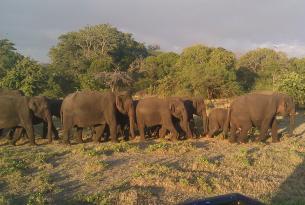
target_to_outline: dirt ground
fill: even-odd
[[[282,139],[279,143],[262,143],[250,142],[246,144],[231,144],[220,136],[210,139],[202,138],[195,140],[187,140],[174,143],[159,139],[149,140],[141,144],[138,140],[114,144],[110,142],[97,144],[91,142],[69,146],[62,145],[55,141],[51,144],[47,144],[47,140],[36,138],[39,146],[33,147],[28,145],[25,138],[16,146],[9,146],[6,139],[0,139],[0,205],[5,204],[175,204],[190,200],[223,194],[238,192],[259,200],[267,204],[305,204],[305,120],[304,111],[298,112],[295,132],[296,136],[289,138],[285,126],[289,122],[285,120],[280,121]]]

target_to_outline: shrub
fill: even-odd
[[[304,75],[299,74],[295,72],[290,72],[292,73],[286,73],[281,75],[277,81],[275,85],[277,90],[285,93],[289,95],[294,98],[295,102],[299,104],[304,104],[305,102],[305,79]]]

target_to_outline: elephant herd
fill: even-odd
[[[129,92],[121,92],[115,93],[108,91],[103,92],[95,91],[78,91],[67,96],[62,100],[39,96],[31,97],[26,96],[20,91],[16,90],[0,89],[0,131],[7,130],[7,136],[13,146],[23,136],[27,136],[31,145],[35,145],[35,141],[33,125],[43,123],[43,137],[48,137],[49,142],[52,142],[52,138],[59,139],[58,133],[53,123],[52,117],[60,117],[63,133],[61,139],[62,143],[69,144],[73,128],[76,128],[76,142],[83,143],[82,133],[84,128],[91,128],[94,142],[106,141],[110,137],[112,142],[118,142],[118,135],[122,135],[126,139],[134,139],[138,134],[142,142],[147,135],[158,133],[159,138],[164,138],[167,133],[171,133],[171,140],[175,141],[182,138],[193,138],[199,135],[211,137],[222,130],[227,137],[229,134],[229,141],[245,143],[250,129],[256,126],[260,131],[257,141],[266,141],[268,129],[271,128],[273,142],[278,142],[276,115],[290,116],[290,135],[293,131],[295,118],[295,105],[292,98],[285,94],[265,91],[252,93],[237,97],[233,100],[228,109],[220,108],[213,108],[208,115],[204,99],[199,97],[171,97],[163,98],[151,97],[134,101]],[[202,118],[202,133],[195,132],[194,114]]]

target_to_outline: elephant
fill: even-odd
[[[293,133],[296,112],[295,111],[295,104],[292,98],[288,95],[276,92],[256,92],[237,97],[232,103],[231,102],[224,129],[224,134],[227,135],[228,127],[230,127],[230,133],[229,142],[236,142],[236,133],[237,129],[241,130],[239,134],[238,140],[241,142],[246,142],[248,132],[253,126],[259,128],[260,134],[257,141],[266,141],[266,134],[269,128],[271,128],[272,138],[272,142],[278,142],[279,140],[277,132],[277,128],[276,115],[280,114],[284,116],[290,115],[290,129],[289,134],[292,135]]]
[[[117,130],[118,136],[120,136],[124,137],[125,140],[128,140],[130,136],[129,137],[130,129],[130,123],[129,118],[127,114],[122,114],[121,112],[117,112],[116,116],[117,122]],[[106,124],[102,124],[104,125],[95,126],[93,130],[94,132],[94,138],[96,142],[100,142],[101,141],[101,137],[104,137],[106,142],[109,138],[110,134],[109,126]],[[134,100],[132,101],[134,109],[136,109],[137,103],[138,105],[139,100]],[[135,119],[135,125],[136,123],[136,117]]]
[[[37,97],[40,98],[44,98],[46,99],[41,99],[42,101],[46,100],[48,104],[48,108],[51,113],[51,115],[56,115],[54,116],[60,117],[60,108],[62,100],[55,100],[45,97]],[[5,88],[0,88],[0,96],[24,96],[24,94],[22,91],[18,90],[12,90]],[[43,138],[45,138],[47,137],[48,127],[48,121],[45,121],[46,118],[42,119],[39,118],[34,116],[33,120],[33,124],[38,124],[42,122],[43,124]],[[26,130],[18,129],[10,129],[8,133],[9,139],[12,140],[12,136],[16,130],[15,137],[19,139],[22,135],[23,133],[26,134],[25,131]],[[54,139],[58,139],[59,138],[58,133],[52,121],[52,132],[54,133],[55,137]]]
[[[187,134],[189,126],[186,109],[184,105],[183,101],[174,98],[162,99],[153,97],[140,100],[137,105],[136,110],[137,123],[140,134],[140,139],[142,142],[145,138],[145,127],[150,127],[158,125],[161,125],[161,128],[159,132],[159,137],[164,137],[168,129],[173,135],[171,140],[177,140],[178,136],[178,133],[174,125],[172,117],[175,117],[181,121],[182,129]]]
[[[51,143],[52,139],[52,134],[51,136],[52,124],[53,126],[51,115],[49,111],[47,102],[46,102],[45,98],[41,97],[12,96],[1,96],[0,101],[0,129],[7,128],[16,128],[19,130],[25,129],[27,135],[30,141],[30,145],[36,145],[35,141],[33,127],[33,122],[36,117],[44,120],[48,122],[48,138]],[[20,137],[22,135],[15,135],[11,142],[14,145]]]
[[[216,108],[212,109],[208,116],[207,121],[207,125],[208,129],[207,130],[208,132],[207,137],[211,138],[212,136],[213,138],[214,134],[223,130],[225,123],[227,119],[228,109],[222,108]]]
[[[42,130],[43,128],[42,138],[46,139],[48,137],[50,143],[52,140],[52,132],[54,135],[54,139],[57,140],[59,139],[58,133],[55,126],[54,125],[53,120],[51,120],[51,137],[49,136],[48,131],[49,126],[48,117],[40,117],[35,115],[35,112],[34,114],[33,121],[33,125],[37,125],[38,124],[43,123],[43,125]],[[46,113],[50,113],[52,119],[53,114],[50,105],[49,98],[41,96],[36,96],[33,98],[37,98],[38,101],[42,101],[41,102],[45,108],[42,109],[47,109]],[[20,128],[18,128],[15,132],[14,134],[16,138],[20,139],[23,134],[26,134],[25,130]],[[46,102],[47,106],[45,106],[45,104]]]
[[[65,144],[70,144],[69,136],[72,128],[75,127],[77,128],[77,142],[83,142],[82,137],[82,132],[83,128],[88,127],[103,127],[107,124],[110,130],[111,140],[113,142],[117,142],[117,112],[128,115],[131,135],[134,139],[135,135],[134,129],[135,123],[135,111],[132,99],[129,93],[124,92],[120,93],[115,93],[108,91],[103,93],[98,91],[80,91],[73,93],[64,98],[61,108],[61,120],[63,128],[63,135]],[[101,135],[100,133],[94,140],[94,141],[98,142]]]
[[[187,98],[189,97],[182,97],[184,98],[179,98],[184,102],[187,112],[188,116],[188,120],[190,123],[191,129],[192,133],[194,133],[194,123],[191,123],[192,122],[194,121],[193,115],[196,115],[201,117],[203,121],[203,135],[207,133],[207,119],[206,106],[203,98],[199,97]]]
[[[118,111],[116,115],[117,123],[117,132],[118,136],[122,136],[126,141],[129,137],[130,128],[129,123],[129,119],[128,115],[125,115],[119,112]],[[94,134],[93,133],[93,138],[95,142],[100,142],[102,137],[104,137],[106,142],[109,138],[110,134],[110,129],[108,124],[103,124],[101,125],[95,126],[93,130]]]
[[[24,93],[20,90],[13,90],[5,88],[0,88],[0,96],[24,96]],[[7,133],[7,138],[11,140],[13,136],[14,132],[14,130],[10,129],[9,130]],[[3,132],[2,128],[0,131],[0,135],[2,135],[2,130]]]
[[[47,97],[46,99],[52,116],[54,116],[60,119],[60,111],[63,100],[59,99],[55,99],[49,98]],[[45,122],[43,122],[43,132],[42,137],[45,138],[46,138],[47,134],[47,123]],[[57,131],[55,126],[52,126],[52,131],[55,137],[53,138],[55,139],[59,139],[58,131]]]

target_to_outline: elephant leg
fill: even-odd
[[[277,122],[275,118],[272,123],[272,129],[271,127],[272,135],[272,142],[279,142],[278,133],[278,131]]]
[[[12,135],[12,139],[10,140],[10,144],[15,145],[16,145],[16,143],[21,137],[22,128],[13,128],[15,129],[11,129],[8,134],[11,135]]]
[[[118,124],[120,125],[117,125],[117,132],[119,137],[123,137],[124,133],[123,135],[123,129],[122,125]]]
[[[186,136],[187,134],[187,139],[192,139],[193,137],[193,133],[191,127],[190,121],[188,121],[187,131]]]
[[[111,141],[114,142],[118,142],[117,137],[117,128],[116,123],[112,123],[110,124],[109,125],[110,133]]]
[[[71,130],[73,127],[73,122],[71,116],[64,115],[66,114],[64,112],[63,115],[63,119],[62,124],[63,134],[62,143],[68,145],[70,145],[70,140]]]
[[[144,141],[145,139],[145,124],[141,117],[138,117],[138,127],[140,135],[140,141]],[[149,128],[146,128],[146,130],[149,130]]]
[[[230,133],[229,142],[234,143],[236,142],[236,134],[237,128],[235,124],[232,124],[230,128]]]
[[[55,126],[52,126],[52,131],[54,135],[54,139],[57,140],[59,139],[59,135],[57,130]]]
[[[104,132],[106,125],[107,124],[103,124],[94,128],[95,132],[94,136],[93,137],[93,141],[97,143],[100,142],[101,142],[101,138]]]
[[[208,135],[207,136],[208,138],[212,138],[216,132],[220,129],[219,126],[214,126],[213,128],[209,129]]]
[[[174,124],[168,124],[170,125],[166,128],[171,132],[172,135],[171,140],[173,141],[177,141],[178,139],[179,134],[173,125]]]
[[[10,129],[7,134],[6,136],[9,141],[12,141],[14,136],[15,129]]]
[[[33,126],[29,125],[25,126],[26,133],[28,137],[29,141],[31,145],[36,145],[34,134]],[[20,129],[21,129],[21,133],[22,132],[22,128],[17,128]]]
[[[145,130],[144,125],[141,124],[140,126],[140,123],[138,128],[139,128],[140,137],[140,141],[144,141],[145,139],[145,133],[144,128]]]
[[[110,129],[108,124],[106,124],[105,127],[104,131],[101,136],[105,137],[104,138],[105,143],[107,141],[109,141],[110,135]]]
[[[268,119],[264,120],[261,126],[260,133],[259,137],[258,137],[257,141],[265,142],[267,138],[267,132],[270,126],[273,119]]]
[[[78,143],[83,143],[82,135],[83,131],[83,128],[79,127],[77,127],[77,138],[76,139]]]
[[[197,137],[198,135],[197,131],[196,133],[195,123],[193,119],[192,118],[189,122],[189,128],[192,135],[193,136]]]
[[[159,138],[164,138],[166,134],[166,130],[167,131],[165,127],[164,129],[163,125],[159,131]]]
[[[130,139],[134,139],[134,137],[133,136],[129,136],[130,131],[128,130],[130,129],[125,128],[123,131],[123,133],[125,141],[128,141]]]
[[[65,144],[69,145],[70,144],[70,140],[71,130],[70,128],[68,129],[64,129],[63,132],[63,141],[61,141]]]
[[[45,139],[47,138],[47,130],[48,132],[47,127],[47,123],[43,122],[43,129],[42,138]]]
[[[240,131],[238,141],[242,143],[246,143],[248,139],[248,132],[251,128],[253,126],[250,124],[246,125],[241,127],[241,133]]]

